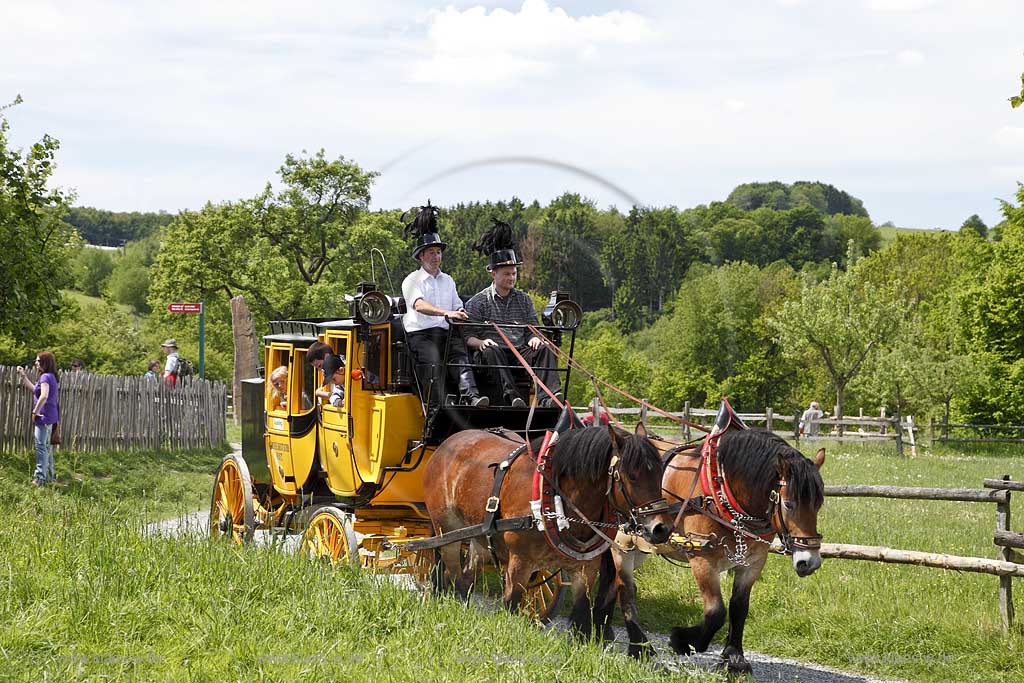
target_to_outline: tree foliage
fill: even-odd
[[[780,313],[769,318],[769,325],[787,354],[806,363],[810,358],[825,370],[835,390],[838,416],[842,418],[847,386],[873,354],[878,352],[898,333],[905,318],[907,306],[901,295],[899,284],[895,281],[882,285],[871,282],[856,265],[844,273],[834,266],[830,276],[820,283],[805,282],[798,298],[785,302]]]
[[[59,219],[68,199],[66,193],[48,186],[55,166],[55,155],[60,143],[48,134],[25,151],[9,148],[9,124],[3,113],[5,106],[0,110],[0,242],[6,246],[0,252],[0,272],[3,278],[3,286],[0,290],[0,333],[27,340],[38,338],[48,323],[56,316],[61,304],[59,289],[64,282],[70,242],[74,232]],[[22,102],[18,96],[10,107]]]
[[[75,228],[79,235],[89,244],[109,246],[120,246],[128,241],[138,241],[157,234],[161,228],[169,224],[173,219],[173,215],[163,212],[116,212],[87,207],[71,207],[66,210],[63,220]]]
[[[790,185],[777,181],[748,183],[737,186],[730,194],[726,201],[745,211],[751,211],[762,207],[777,210],[786,210],[801,206],[807,206],[824,215],[842,214],[869,217],[861,201],[828,183],[799,181]]]

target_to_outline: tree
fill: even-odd
[[[960,232],[970,231],[976,234],[981,238],[986,239],[988,235],[988,227],[980,217],[976,213],[964,221],[960,229]]]
[[[837,417],[842,418],[847,386],[862,369],[866,360],[896,336],[905,317],[907,306],[901,297],[898,282],[878,285],[865,278],[856,264],[844,273],[834,265],[829,278],[817,284],[805,282],[799,298],[785,303],[779,313],[768,320],[777,340],[788,355],[801,359],[810,358],[821,364],[831,380],[836,393]]]
[[[20,95],[12,104],[0,108],[0,242],[5,248],[0,251],[0,275],[4,284],[0,291],[0,334],[7,334],[24,340],[37,339],[50,321],[56,316],[61,304],[59,289],[64,280],[65,266],[69,256],[68,245],[74,232],[60,220],[69,197],[59,190],[46,187],[55,167],[54,158],[60,142],[46,134],[25,152],[8,147],[9,123],[3,114],[4,110],[21,102]]]
[[[597,211],[593,203],[577,194],[566,193],[551,202],[539,220],[529,226],[527,239],[523,241],[522,257],[529,267],[526,278],[533,289],[543,292],[566,290],[586,311],[609,305],[611,296],[606,287],[599,286],[604,281],[600,262],[601,240],[598,234]]]
[[[181,212],[167,229],[152,275],[150,302],[156,310],[173,300],[194,300],[216,296],[224,303],[237,294],[243,294],[257,319],[290,318],[306,312],[312,287],[335,292],[341,273],[351,273],[355,258],[368,277],[370,268],[363,221],[370,198],[369,187],[376,173],[362,171],[359,166],[342,158],[328,162],[322,150],[311,158],[288,157],[279,172],[285,187],[274,196],[270,185],[254,199],[208,206],[197,212]],[[337,295],[333,302],[334,311],[308,311],[316,315],[331,315],[345,311],[343,296]],[[388,230],[398,230],[399,225],[392,217]],[[354,286],[349,278],[339,284]]]
[[[75,288],[89,296],[98,297],[106,287],[107,281],[114,269],[114,258],[106,251],[86,246],[80,250],[74,262],[74,270],[75,276],[74,280]]]
[[[345,160],[343,156],[334,161],[327,161],[322,148],[311,158],[298,158],[289,154],[278,172],[285,188],[272,199],[270,186],[251,204],[256,218],[256,232],[265,237],[272,248],[286,257],[293,265],[299,276],[309,285],[317,284],[339,254],[334,248],[343,237],[346,231],[368,207],[370,199],[370,186],[379,173],[361,169],[356,163]]]
[[[683,281],[667,313],[649,328],[634,335],[630,345],[643,352],[654,368],[655,374],[647,395],[667,405],[681,405],[686,399],[699,404],[716,401],[724,393],[739,405],[763,407],[781,398],[788,399],[788,387],[792,387],[793,369],[785,363],[764,322],[765,314],[775,310],[798,286],[795,273],[783,264],[764,269],[745,263],[730,263],[722,267],[694,266]]]

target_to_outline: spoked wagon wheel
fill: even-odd
[[[333,565],[344,564],[359,566],[358,542],[350,519],[345,513],[334,507],[323,507],[313,515],[303,535],[300,547],[300,553],[313,560],[326,559]]]
[[[551,618],[558,615],[567,587],[567,576],[558,568],[551,570],[540,570],[533,573],[527,585],[519,607],[520,613],[546,624]]]
[[[244,460],[235,453],[226,455],[218,471],[213,490],[210,511],[210,532],[212,538],[229,538],[239,545],[246,544],[252,541],[256,526],[253,505],[253,489],[248,468]]]

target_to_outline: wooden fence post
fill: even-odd
[[[1001,619],[1004,634],[1009,634],[1013,624],[1014,612],[1012,598],[1012,576],[1000,576],[999,605]],[[996,531],[1010,532],[1010,491],[1007,489],[1005,500],[996,503]],[[1013,550],[1007,546],[1000,546],[999,559],[1012,563],[1015,559]],[[1009,481],[1011,476],[1007,474],[1002,477],[1003,481]]]
[[[799,444],[800,438],[800,418],[801,414],[799,408],[794,412],[793,433],[793,437],[795,441]]]
[[[935,418],[931,416],[929,427],[929,447],[930,449],[934,447],[935,431]]]
[[[647,400],[648,399],[644,398],[640,408],[639,422],[646,425],[648,416],[648,409]]]
[[[591,414],[594,418],[593,423],[595,426],[600,424],[599,420],[600,404],[599,399],[595,396],[592,400],[590,406],[590,410]]]
[[[948,417],[944,413],[941,424],[940,438],[940,442],[944,444],[948,438]]]
[[[688,442],[691,438],[691,428],[689,423],[691,422],[691,406],[689,401],[685,401],[684,406],[683,415],[685,422],[683,426],[683,435]]]
[[[767,431],[772,432],[774,431],[773,424],[773,410],[770,406],[766,408],[766,427]]]
[[[898,407],[893,418],[893,424],[895,431],[895,442],[898,457],[904,457],[901,417]]]

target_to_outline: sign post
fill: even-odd
[[[167,310],[172,313],[199,314],[199,355],[198,370],[200,378],[205,378],[205,311],[204,300],[197,303],[185,302],[179,302],[168,304]]]

